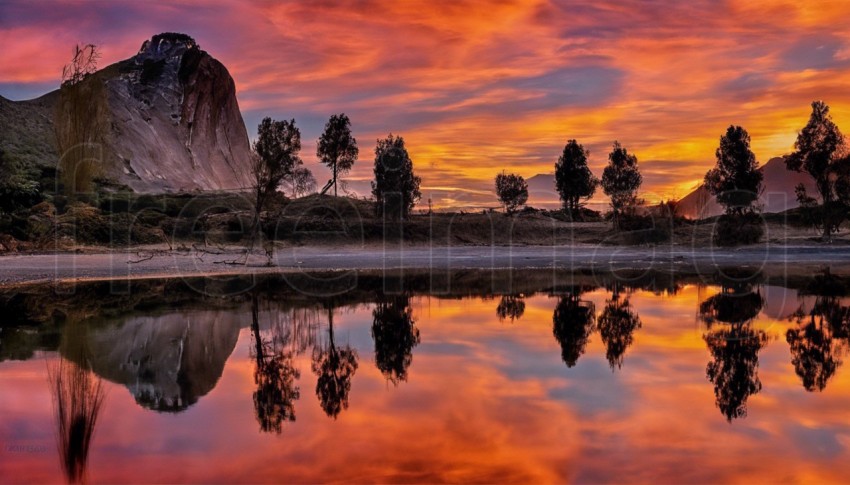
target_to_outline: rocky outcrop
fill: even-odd
[[[136,316],[105,325],[89,326],[72,344],[66,343],[61,349],[66,356],[74,354],[68,350],[78,345],[85,349],[91,369],[98,375],[113,382],[126,386],[138,404],[146,408],[162,412],[178,412],[186,409],[212,390],[222,375],[225,364],[235,347],[238,338],[241,320],[235,312],[197,311],[199,312],[172,313],[160,316]]]
[[[247,168],[250,152],[248,136],[236,99],[234,81],[224,66],[200,48],[193,38],[183,34],[166,33],[157,35],[144,42],[136,56],[107,67],[85,79],[87,102],[96,107],[98,133],[97,140],[101,145],[99,174],[139,192],[148,193],[237,189],[247,186]],[[54,137],[46,135],[51,125],[56,133],[62,133],[71,122],[63,109],[50,109],[45,105],[61,103],[62,96],[51,93],[37,100],[21,102],[0,100],[0,117],[3,125],[14,122],[11,116],[38,119],[38,134],[27,138],[27,145],[38,145],[39,165],[58,165]],[[0,139],[0,144],[9,145],[5,139]]]

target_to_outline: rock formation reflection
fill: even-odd
[[[553,333],[562,350],[562,358],[567,367],[575,366],[579,357],[583,354],[590,337],[595,328],[596,317],[594,304],[589,301],[582,301],[580,297],[582,292],[582,287],[574,287],[561,297],[553,313]]]
[[[385,297],[377,303],[373,311],[372,335],[375,346],[375,356],[376,366],[389,381],[396,385],[400,382],[407,380],[408,370],[412,362],[412,349],[420,343],[419,329],[415,325],[408,296],[395,296],[390,298]]]
[[[762,295],[747,283],[721,287],[721,292],[707,299],[699,305],[700,319],[706,324],[708,332],[703,336],[713,360],[706,365],[706,376],[713,384],[717,407],[728,421],[747,416],[747,399],[763,389],[758,374],[759,359],[758,352],[768,343],[769,337],[763,330],[753,328],[752,322],[758,315],[764,303]]]
[[[221,376],[226,362],[235,347],[239,333],[239,315],[234,312],[200,312],[175,313],[159,316],[138,316],[104,324],[92,323],[86,335],[87,345],[92,349],[91,367],[98,375],[127,387],[141,406],[160,412],[178,412],[186,409],[213,389]]]

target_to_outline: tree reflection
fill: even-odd
[[[752,328],[752,322],[762,309],[764,301],[760,293],[752,289],[751,285],[745,284],[722,288],[721,292],[709,298],[700,304],[700,317],[706,324],[710,331],[703,336],[713,359],[706,366],[706,376],[713,384],[717,406],[728,421],[747,416],[747,401],[750,396],[758,393],[762,388],[758,373],[759,360],[758,353],[767,343],[769,339],[765,331]]]
[[[606,346],[606,357],[612,369],[621,368],[626,350],[633,342],[633,333],[642,326],[639,316],[631,306],[628,295],[622,297],[617,284],[613,289],[611,299],[607,301],[606,305],[598,319],[598,326],[602,341]]]
[[[287,421],[295,421],[295,402],[301,395],[295,381],[300,377],[300,373],[294,366],[292,352],[284,352],[282,348],[286,342],[279,338],[263,338],[259,325],[259,305],[258,298],[255,294],[252,299],[252,332],[254,339],[254,345],[250,352],[255,360],[254,381],[258,388],[253,394],[253,399],[256,418],[259,423],[262,432],[272,432],[280,434],[282,430],[282,424]]]
[[[792,363],[806,390],[811,392],[824,390],[828,382],[842,363],[840,355],[846,350],[850,336],[850,308],[841,305],[837,299],[832,297],[818,297],[811,311],[807,316],[801,307],[792,317],[798,326],[787,331],[786,336],[792,356]]]
[[[721,292],[709,298],[700,304],[700,317],[709,327],[716,322],[727,323],[741,323],[751,321],[757,317],[764,304],[763,298],[759,292],[752,291],[752,287],[748,285],[738,285],[723,288]]]
[[[63,344],[65,356],[58,359],[58,363],[52,363],[48,368],[48,377],[56,416],[57,438],[63,472],[68,483],[81,483],[86,481],[87,460],[97,421],[105,399],[105,392],[101,378],[96,376],[90,369],[90,355],[84,339],[79,334],[85,329],[79,324],[72,323],[67,327]]]
[[[333,323],[333,310],[328,308],[329,341],[327,346],[323,348],[317,345],[313,348],[312,370],[317,376],[316,393],[322,407],[326,414],[335,419],[343,409],[347,409],[349,405],[349,394],[351,386],[351,380],[358,367],[356,350],[348,346],[337,347],[334,340]]]
[[[525,304],[523,296],[509,295],[504,295],[501,298],[496,311],[500,321],[504,321],[508,319],[512,322],[521,318],[525,310]]]
[[[570,368],[576,365],[578,359],[584,352],[590,336],[595,326],[595,308],[592,302],[580,300],[581,288],[576,288],[561,297],[553,313],[553,333],[556,339],[561,344],[563,362]]]
[[[399,296],[378,303],[373,311],[372,335],[375,345],[375,355],[376,365],[385,377],[396,385],[401,381],[406,381],[408,369],[412,361],[412,349],[420,343],[419,331],[415,324],[409,302],[409,298],[405,296]]]

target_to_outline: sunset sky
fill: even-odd
[[[251,136],[262,116],[296,119],[304,139],[303,158],[322,184],[327,175],[315,161],[315,141],[330,113],[348,113],[362,152],[351,179],[370,180],[375,139],[390,132],[403,135],[423,183],[423,193],[443,205],[493,205],[492,178],[504,168],[527,177],[550,172],[567,139],[576,138],[591,150],[591,168],[599,175],[615,139],[639,156],[647,200],[685,196],[713,163],[719,136],[730,123],[748,128],[760,163],[791,151],[797,131],[805,124],[814,98],[827,101],[839,126],[850,132],[850,1],[621,1],[557,2],[551,1],[453,2],[370,0],[343,2],[99,2],[3,0],[0,11],[0,95],[13,99],[29,99],[56,88],[74,42],[96,43],[103,48],[102,66],[132,56],[146,38],[163,31],[186,32],[229,69],[236,82],[239,103]]]

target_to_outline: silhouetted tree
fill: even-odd
[[[566,144],[563,151],[555,165],[555,186],[560,195],[560,199],[574,221],[579,215],[579,211],[582,205],[581,201],[589,199],[593,196],[599,181],[592,173],[587,165],[589,153],[584,147],[572,138]]]
[[[720,246],[729,246],[755,243],[760,240],[764,232],[762,219],[755,214],[756,210],[754,206],[762,189],[763,174],[759,169],[755,156],[750,149],[750,136],[741,126],[730,126],[720,140],[720,145],[716,152],[717,166],[706,173],[704,181],[705,187],[725,209],[725,213],[719,218],[715,227],[714,242]]]
[[[282,423],[287,421],[291,422],[295,421],[295,402],[300,396],[300,391],[295,381],[300,377],[300,373],[294,366],[292,354],[283,352],[279,346],[283,343],[272,340],[263,339],[259,326],[259,304],[257,295],[252,296],[252,332],[254,339],[254,345],[251,352],[255,359],[254,379],[258,389],[253,393],[253,398],[256,418],[259,423],[262,432],[273,432],[278,434],[282,433]]]
[[[584,352],[590,336],[594,330],[595,324],[595,308],[592,302],[580,300],[581,288],[576,289],[561,297],[553,313],[553,334],[561,346],[562,352],[562,359],[569,369],[576,365],[578,359]]]
[[[786,333],[786,339],[789,344],[792,356],[792,363],[798,376],[802,379],[803,386],[808,391],[822,391],[842,363],[839,355],[846,349],[850,335],[850,308],[841,306],[834,297],[819,297],[807,316],[800,307],[793,317],[797,323],[797,328],[789,329]]]
[[[508,319],[512,322],[521,318],[525,310],[525,303],[522,296],[510,295],[503,295],[501,298],[496,310],[499,320],[502,321]]]
[[[395,385],[402,381],[406,381],[408,369],[412,361],[412,349],[420,343],[419,331],[415,324],[407,296],[401,296],[379,302],[373,311],[372,335],[375,343],[375,355],[376,365],[383,375]]]
[[[598,326],[602,341],[606,346],[606,357],[612,369],[622,367],[624,355],[629,346],[633,343],[633,333],[642,326],[641,320],[630,304],[628,296],[622,298],[616,285],[612,293],[612,298],[606,302],[606,305],[598,319]]]
[[[337,193],[337,183],[338,177],[349,172],[359,155],[356,139],[352,136],[350,120],[345,114],[331,115],[317,144],[317,156],[325,166],[331,169],[335,197]]]
[[[511,214],[518,208],[526,203],[528,198],[528,186],[524,178],[516,174],[508,174],[503,171],[495,177],[495,189],[500,202],[504,207],[507,213]]]
[[[302,163],[299,154],[301,147],[301,137],[300,130],[296,127],[294,119],[287,121],[276,121],[266,116],[258,126],[258,136],[253,145],[254,154],[251,167],[252,185],[255,198],[254,205],[254,217],[251,230],[251,241],[249,247],[249,253],[253,248],[257,240],[261,235],[261,225],[260,216],[266,204],[284,180],[291,177],[293,173]],[[268,256],[270,262],[273,254],[268,252]]]
[[[726,214],[742,214],[753,210],[753,204],[757,201],[762,188],[763,175],[754,154],[750,148],[750,137],[746,130],[739,126],[729,126],[725,134],[721,136],[719,146],[716,151],[716,166],[706,173],[704,183],[707,190],[717,198],[718,203],[724,206]]]
[[[103,82],[95,78],[87,79],[97,71],[97,63],[101,55],[98,47],[92,43],[84,45],[75,45],[72,60],[63,69],[58,101],[56,105],[55,128],[60,159],[59,174],[66,195],[70,198],[76,198],[79,194],[91,191],[93,178],[101,171],[100,163],[103,156],[101,143],[104,117],[99,112],[101,100],[105,99],[105,90]]]
[[[836,194],[836,182],[844,178],[837,187],[843,190],[850,187],[845,187],[847,178],[840,176],[849,171],[847,167],[850,163],[845,156],[845,143],[844,138],[836,124],[832,120],[828,106],[822,101],[813,101],[811,117],[807,124],[798,135],[795,145],[795,152],[786,158],[787,167],[791,170],[808,172],[814,179],[822,202],[822,236],[824,241],[828,241],[846,216],[846,210],[835,210],[834,206],[844,194]],[[804,187],[802,191],[805,197]]]
[[[317,375],[316,393],[322,408],[328,416],[335,419],[343,409],[347,409],[349,405],[349,394],[351,387],[351,381],[358,367],[357,352],[349,346],[337,347],[334,340],[333,327],[333,309],[328,309],[329,341],[326,347],[315,346],[313,350],[312,363],[312,371]]]
[[[637,192],[642,183],[642,176],[639,171],[637,156],[629,154],[625,148],[621,146],[619,142],[614,142],[613,149],[609,156],[609,164],[605,167],[601,181],[604,193],[610,197],[615,227],[619,227],[619,217],[624,212],[631,212],[638,203]]]
[[[420,199],[421,195],[419,188],[421,179],[413,174],[413,163],[405,147],[403,137],[394,137],[391,133],[387,138],[378,140],[375,152],[375,162],[374,171],[375,179],[372,183],[372,192],[377,202],[376,207],[378,213],[394,220],[401,220],[407,218],[415,203]]]

